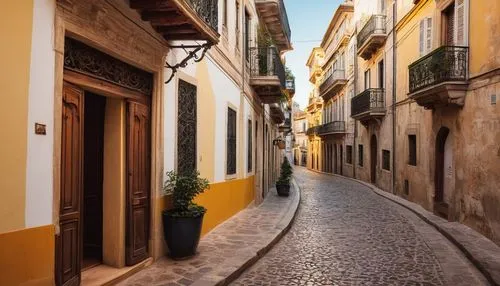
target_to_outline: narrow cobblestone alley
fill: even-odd
[[[245,272],[231,285],[487,285],[484,278],[462,253],[435,229],[424,222],[408,210],[379,196],[363,185],[347,179],[315,173],[302,168],[295,168],[295,177],[302,191],[301,205],[294,223],[287,235],[267,254],[252,267]]]

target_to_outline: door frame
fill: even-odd
[[[163,65],[168,49],[160,40],[147,33],[141,28],[143,24],[138,18],[127,18],[126,23],[134,26],[129,33],[137,35],[137,42],[131,45],[122,45],[121,49],[116,49],[117,43],[109,40],[105,33],[98,28],[98,24],[84,15],[77,15],[69,13],[58,3],[56,7],[54,40],[55,60],[54,104],[53,159],[53,223],[56,227],[55,234],[57,238],[60,232],[59,225],[59,214],[61,195],[61,180],[62,108],[63,84],[65,80],[82,86],[82,82],[77,82],[78,77],[72,77],[64,68],[64,54],[65,38],[70,37],[106,53],[117,59],[153,74],[153,80],[152,93],[150,98],[151,114],[151,173],[149,239],[148,243],[150,251],[149,256],[156,258],[160,257],[164,251],[162,243],[162,234],[154,232],[155,226],[161,224],[160,209],[160,204],[156,203],[162,197],[161,193],[163,176],[162,172],[163,164],[163,145],[160,141],[163,137],[163,96],[163,77],[164,69]],[[112,97],[123,97],[125,88],[114,89],[104,82],[99,82],[92,81],[84,89]],[[113,7],[103,1],[102,5],[109,9],[110,17],[123,17],[130,12],[121,6]],[[127,95],[131,98],[137,98],[134,92],[130,91]],[[135,53],[137,47],[143,48],[143,53]],[[74,5],[88,5],[79,2]],[[74,22],[75,17],[82,21]]]

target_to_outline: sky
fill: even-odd
[[[298,102],[303,110],[307,106],[308,96],[310,91],[309,72],[306,63],[309,55],[313,48],[319,46],[325,32],[336,9],[344,0],[284,0],[285,5],[292,33],[292,43],[294,50],[285,54],[286,60],[286,64],[292,71],[296,78],[296,93],[294,97],[294,101]]]

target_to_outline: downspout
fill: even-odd
[[[356,119],[355,118],[354,123],[355,123],[354,128],[353,149],[353,153],[355,154],[351,154],[352,165],[353,171],[353,178],[356,178],[356,161],[357,155],[356,157],[357,152],[357,148],[356,141],[358,130],[358,123]],[[358,56],[356,51],[355,55],[354,64],[354,91],[354,96],[357,96],[357,92],[358,88],[357,89],[358,75]],[[357,50],[357,41],[355,45],[355,50]],[[352,98],[351,100],[351,111],[352,109]],[[352,117],[352,112],[351,115]]]
[[[392,142],[393,149],[392,152],[393,165],[392,172],[392,193],[395,194],[396,192],[396,90],[397,76],[396,74],[397,70],[396,65],[397,61],[396,44],[396,30],[395,30],[397,19],[397,1],[394,1],[393,8],[393,29],[392,33],[393,41],[393,71],[392,78],[393,78],[392,89]]]

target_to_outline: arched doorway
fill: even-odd
[[[445,218],[449,217],[448,216],[448,198],[445,192],[445,182],[446,180],[445,175],[448,170],[447,169],[451,168],[452,154],[451,149],[452,149],[451,142],[449,134],[449,129],[446,127],[441,127],[438,133],[436,138],[435,153],[435,176],[434,181],[435,185],[434,204],[434,211],[439,215]],[[451,173],[451,169],[449,171]]]
[[[377,139],[375,135],[372,135],[370,143],[370,159],[371,181],[372,183],[376,183],[376,177],[377,157]]]

